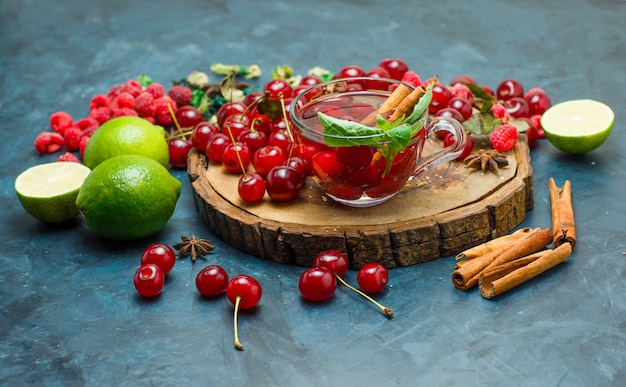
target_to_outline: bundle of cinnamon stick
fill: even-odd
[[[529,280],[566,260],[571,254],[576,241],[576,234],[571,194],[571,184],[568,179],[561,188],[557,187],[554,179],[550,177],[548,185],[550,194],[552,225],[552,229],[528,228],[520,229],[511,234],[505,235],[464,251],[457,255],[457,263],[452,274],[452,281],[455,287],[461,290],[466,290],[478,284],[481,295],[485,298],[490,299],[511,289]],[[546,248],[553,243],[554,249]]]

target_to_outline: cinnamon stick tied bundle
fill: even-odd
[[[568,241],[573,249],[576,242],[576,231],[573,211],[571,191],[571,181],[566,180],[562,188],[557,187],[553,178],[550,178],[548,184],[551,202],[552,222],[552,228],[554,236],[553,243],[557,247]]]
[[[502,264],[537,252],[544,249],[552,242],[553,236],[550,229],[544,229],[536,228],[534,229],[522,229],[513,234],[498,248],[478,257],[472,259],[466,264],[459,265],[457,264],[452,274],[452,281],[454,286],[461,290],[467,290],[478,284],[481,273]]]

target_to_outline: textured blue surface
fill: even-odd
[[[456,386],[622,386],[626,377],[626,314],[625,177],[626,36],[624,29],[626,2],[617,0],[529,1],[327,1],[101,1],[0,0],[0,158],[0,216],[0,385],[248,385],[381,386],[385,385]],[[54,110],[64,110],[77,117],[86,116],[90,97],[141,73],[166,84],[194,70],[207,71],[211,63],[257,63],[268,73],[276,65],[289,64],[299,74],[316,65],[335,70],[349,63],[371,68],[385,57],[403,57],[423,78],[438,74],[444,82],[463,72],[494,88],[504,77],[515,77],[528,87],[543,87],[555,102],[577,98],[597,98],[613,107],[617,116],[610,140],[598,150],[578,158],[565,155],[543,142],[532,152],[536,202],[522,226],[550,227],[548,179],[572,181],[579,240],[569,261],[493,301],[483,300],[475,289],[464,293],[453,288],[450,278],[453,257],[391,271],[390,286],[379,299],[397,312],[392,321],[342,288],[329,302],[317,306],[300,299],[296,283],[303,268],[275,264],[243,254],[210,235],[195,210],[185,171],[172,172],[185,183],[174,216],[162,232],[139,242],[110,242],[93,235],[80,220],[58,228],[40,224],[23,211],[12,188],[15,177],[27,167],[55,159],[37,155],[31,144]],[[244,273],[256,276],[265,288],[260,307],[240,315],[240,336],[247,350],[239,352],[232,348],[232,307],[225,298],[205,301],[195,292],[194,277],[206,261],[179,260],[160,297],[147,301],[136,295],[131,281],[142,251],[151,242],[175,243],[185,233],[212,239],[217,248],[207,261],[222,265],[232,275]]]

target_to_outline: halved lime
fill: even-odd
[[[35,218],[47,223],[59,223],[75,217],[80,213],[75,202],[81,185],[91,170],[82,164],[73,162],[51,162],[30,167],[19,175],[15,181],[15,190],[19,200],[26,211]]]
[[[580,99],[567,101],[556,104],[549,108],[542,116],[541,122],[545,135],[549,142],[561,151],[573,154],[581,154],[589,152],[597,148],[605,142],[612,130],[614,119],[614,112],[607,104],[590,99]]]

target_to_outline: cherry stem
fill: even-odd
[[[380,309],[388,318],[392,318],[394,313],[392,309],[381,304],[369,296],[358,289],[349,284],[340,276],[336,273],[334,273],[336,278],[345,286],[352,290],[366,299],[372,303]]]
[[[236,155],[241,168],[244,175],[247,176],[247,172],[246,169],[243,164],[240,153],[239,153],[235,139],[233,134],[231,130],[230,129],[230,123],[228,122],[227,124],[229,136],[234,148]]]
[[[239,340],[238,333],[238,315],[239,305],[242,298],[241,296],[237,296],[236,299],[234,309],[234,347],[238,350],[243,351],[244,347],[243,346]]]
[[[183,133],[182,128],[181,128],[179,123],[178,122],[174,112],[170,104],[168,102],[167,104],[168,110],[173,121],[178,132],[182,134]],[[183,139],[185,137],[184,134],[182,135]]]
[[[295,142],[293,134],[291,130],[291,126],[290,126],[285,107],[284,100],[282,92],[280,93],[279,94],[279,99],[286,127],[286,132],[288,136],[292,143],[292,145],[289,152],[288,159],[290,159],[292,155],[293,149],[295,145]]]

